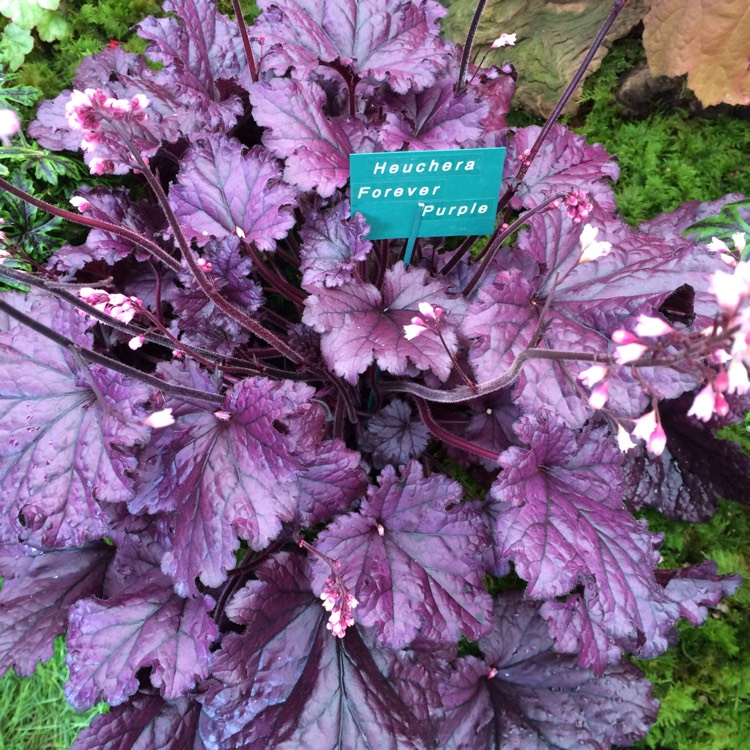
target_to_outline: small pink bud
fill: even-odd
[[[174,424],[175,420],[172,414],[172,408],[167,408],[150,414],[144,421],[144,424],[152,428],[157,429],[165,428]]]
[[[214,416],[221,421],[229,421],[233,415],[231,413],[223,410],[219,410],[214,412]]]
[[[661,318],[643,315],[640,315],[634,329],[635,333],[641,337],[660,337],[674,332],[674,328]]]
[[[618,423],[617,428],[617,440],[620,451],[625,452],[637,446],[632,440],[629,433],[624,428],[621,424]]]
[[[695,397],[691,406],[687,413],[688,416],[694,416],[698,419],[705,422],[709,421],[713,415],[715,402],[715,392],[710,384],[704,387]]]
[[[608,390],[608,383],[606,382],[601,383],[594,388],[588,400],[590,407],[595,410],[603,409],[609,397]]]
[[[608,367],[601,365],[593,365],[579,373],[578,378],[582,384],[589,388],[604,380],[608,373]]]
[[[645,345],[637,343],[632,343],[616,347],[615,356],[615,360],[618,364],[623,365],[638,360],[649,348]]]
[[[139,335],[134,337],[129,340],[128,345],[131,350],[136,350],[142,347],[145,341],[145,335]]]
[[[90,203],[84,198],[80,196],[73,196],[69,202],[82,213],[90,208]]]

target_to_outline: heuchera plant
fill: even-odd
[[[42,105],[29,131],[46,149],[82,150],[92,173],[129,175],[120,187],[81,188],[71,198],[73,211],[48,205],[3,179],[1,187],[56,215],[92,228],[84,245],[60,247],[37,273],[23,272],[11,240],[3,242],[2,277],[30,289],[0,299],[0,576],[0,667],[26,675],[52,654],[54,637],[67,631],[69,701],[81,710],[103,700],[113,707],[79,734],[75,749],[448,748],[526,750],[626,745],[645,735],[658,710],[649,685],[626,656],[655,657],[674,643],[681,616],[696,626],[740,581],[709,562],[679,570],[658,569],[660,538],[632,513],[646,506],[691,522],[710,518],[718,494],[743,501],[749,462],[734,444],[717,440],[713,432],[748,409],[750,267],[742,234],[706,245],[684,240],[681,231],[741,196],[681,209],[635,230],[619,220],[611,185],[619,170],[610,155],[557,124],[511,130],[505,122],[516,79],[510,66],[478,68],[438,31],[443,9],[432,0],[262,0],[262,14],[251,29],[221,16],[209,0],[167,1],[168,18],[144,20],[138,28],[154,66],[116,46],[83,62],[71,90]],[[496,231],[478,255],[468,252],[475,241],[419,240],[409,265],[403,259],[405,239],[369,241],[366,219],[349,211],[349,156],[352,152],[502,146],[509,147]],[[449,468],[471,478],[471,500]],[[513,570],[525,589],[497,580]],[[617,2],[598,42],[623,4]]]

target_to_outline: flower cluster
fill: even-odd
[[[442,308],[438,307],[433,307],[430,303],[422,302],[417,305],[421,316],[415,316],[411,319],[411,323],[403,326],[404,330],[404,336],[407,340],[411,340],[428,330],[436,330],[440,319],[444,312]]]
[[[330,613],[327,625],[327,629],[331,631],[333,635],[339,638],[343,638],[347,628],[354,624],[352,612],[358,605],[358,601],[348,590],[344,583],[332,575],[326,581],[323,591],[320,596],[323,602],[324,609]]]
[[[126,123],[131,126],[145,121],[148,116],[145,110],[151,103],[144,94],[137,94],[129,99],[119,99],[109,96],[104,90],[87,88],[83,91],[73,90],[65,108],[66,118],[70,129],[82,132],[81,149],[89,154],[106,150],[107,146],[114,147],[119,151],[122,145],[122,131],[105,129],[101,126],[105,123]],[[87,159],[92,174],[121,173],[123,168],[118,169],[113,160],[97,155]]]
[[[111,294],[103,290],[83,286],[79,291],[80,298],[97,309],[109,315],[123,323],[130,323],[134,316],[139,312],[142,303],[137,297],[133,296],[128,297],[120,293]]]
[[[593,204],[587,198],[585,193],[578,189],[574,189],[561,201],[565,205],[568,217],[575,223],[578,224],[588,217],[593,209]]]

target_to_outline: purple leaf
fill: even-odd
[[[287,159],[283,179],[304,191],[316,190],[321,197],[329,197],[349,179],[349,154],[355,151],[341,119],[328,119],[324,113],[325,93],[316,83],[286,79],[274,79],[253,85],[250,95],[253,108],[253,116],[257,123],[267,129],[263,137],[263,144],[278,157]]]
[[[55,638],[66,630],[68,609],[80,598],[100,594],[105,571],[111,558],[111,548],[103,546],[71,550],[56,550],[43,552],[17,544],[0,544],[0,579],[4,579],[0,593],[0,676],[12,667],[19,676],[31,676],[38,662],[48,660],[53,656]]]
[[[200,288],[192,274],[185,273],[181,278],[183,288],[176,291],[171,300],[180,330],[185,334],[182,338],[185,342],[199,345],[229,355],[239,346],[248,341],[248,333],[236,321],[219,310]],[[240,254],[240,239],[235,234],[220,241],[211,241],[203,248],[202,257],[212,268],[208,274],[222,297],[248,313],[256,312],[263,303],[262,291],[258,284],[248,277],[252,270],[252,261]]]
[[[262,0],[258,6],[265,11],[253,28],[254,39],[264,38],[263,68],[283,75],[292,67],[294,78],[306,78],[322,64],[338,62],[349,67],[358,78],[369,77],[375,81],[386,81],[394,91],[403,94],[410,90],[421,90],[434,83],[437,73],[446,67],[450,44],[439,38],[438,20],[446,14],[446,10],[431,0],[413,2],[409,0],[372,0],[366,3],[359,0]]]
[[[300,521],[303,526],[312,526],[326,521],[335,515],[349,509],[353,502],[364,495],[367,487],[367,478],[365,472],[360,465],[360,454],[347,448],[341,440],[324,443],[320,449],[310,455],[309,460],[303,459],[304,469],[298,480],[299,488],[298,512]]]
[[[140,691],[125,703],[114,707],[107,713],[96,715],[90,725],[82,729],[73,744],[71,750],[204,750],[204,746],[198,735],[198,724],[201,713],[200,704],[187,696],[174,701],[166,701],[156,693]]]
[[[574,189],[584,192],[589,200],[594,200],[601,208],[613,214],[616,210],[614,195],[609,180],[616,181],[619,176],[619,168],[600,144],[588,145],[583,137],[573,133],[563,125],[557,124],[552,126],[550,133],[532,164],[511,203],[515,209],[534,207],[558,192],[568,192]],[[531,149],[541,130],[539,126],[533,125],[518,130],[508,148],[504,178],[509,180],[517,173],[521,159],[527,149]]]
[[[171,244],[161,242],[159,236],[166,227],[166,221],[161,211],[147,201],[132,202],[129,192],[124,188],[95,187],[91,189],[84,188],[76,190],[76,196],[84,199],[88,205],[84,213],[86,217],[105,221],[134,230],[144,237],[164,246],[168,253],[172,251]],[[123,237],[100,229],[92,229],[84,243],[79,246],[65,245],[50,257],[48,264],[50,268],[65,273],[81,269],[89,262],[100,260],[111,266],[132,254],[139,260],[150,260],[150,255]]]
[[[636,521],[623,505],[622,458],[603,428],[590,428],[576,433],[563,428],[558,418],[543,414],[540,418],[523,417],[515,429],[528,448],[511,447],[499,458],[504,470],[492,486],[497,521],[495,531],[500,554],[511,558],[519,575],[529,582],[526,593],[534,599],[548,599],[566,594],[582,584],[590,617],[608,636],[630,642],[642,655],[661,653],[668,645],[665,637],[678,615],[674,604],[665,596],[652,575],[659,560],[657,536],[649,534],[643,522]]]
[[[493,66],[473,70],[469,86],[478,98],[489,103],[489,112],[482,122],[486,132],[494,134],[502,133],[507,129],[506,116],[510,110],[512,101],[516,88],[516,71],[510,63],[506,63],[500,68]],[[506,145],[503,143],[492,143],[488,145]]]
[[[364,625],[376,627],[378,638],[391,648],[400,648],[410,643],[420,631],[431,641],[454,642],[461,632],[471,639],[485,632],[492,602],[483,587],[482,570],[477,557],[489,543],[484,522],[472,506],[461,504],[462,489],[459,484],[440,475],[425,478],[420,464],[410,460],[399,477],[391,466],[386,467],[379,477],[380,487],[371,487],[358,513],[336,519],[318,538],[317,549],[341,563],[340,574],[359,602],[355,618]],[[321,590],[330,569],[319,560],[314,562],[314,590]]]
[[[411,92],[402,96],[391,95],[387,100],[388,108],[385,125],[381,128],[379,138],[387,152],[401,150],[406,143],[409,150],[426,150],[477,147],[484,132],[482,121],[489,115],[489,103],[477,98],[471,90],[464,90],[459,96],[455,95],[455,75],[443,77],[433,86],[418,93]]]
[[[127,501],[132,495],[132,473],[137,465],[133,449],[147,441],[150,431],[142,422],[146,415],[143,406],[152,394],[144,385],[96,365],[86,366],[77,362],[72,354],[12,320],[0,323],[0,373],[0,401],[3,405],[3,420],[0,424],[0,485],[2,489],[0,539],[16,536],[41,547],[76,547],[107,534],[106,515],[99,504]],[[90,339],[84,332],[87,322],[77,311],[50,297],[31,294],[26,302],[19,296],[4,296],[18,308],[83,346],[90,346]]]
[[[172,549],[164,555],[163,569],[177,581],[177,590],[182,593],[194,592],[196,576],[208,587],[219,586],[226,579],[226,570],[233,567],[240,537],[247,540],[252,549],[261,550],[279,534],[282,522],[294,518],[299,492],[297,480],[305,469],[298,455],[298,442],[307,425],[294,422],[317,408],[308,403],[313,390],[303,384],[249,377],[229,390],[223,410],[231,416],[227,420],[202,409],[182,414],[173,429],[180,432],[171,446],[168,467],[157,491],[161,507],[174,506]]]
[[[101,699],[112,705],[121,704],[137,691],[139,682],[135,674],[144,667],[151,667],[150,681],[166,699],[174,700],[182,696],[208,674],[209,648],[219,632],[207,612],[213,607],[213,600],[204,596],[184,600],[173,591],[173,582],[153,566],[149,572],[139,577],[112,597],[105,600],[95,598],[81,599],[70,609],[67,642],[70,676],[65,689],[67,700],[79,710],[88,709]]]
[[[456,353],[458,344],[456,332],[465,308],[463,300],[447,295],[447,283],[431,279],[424,269],[407,269],[400,260],[387,271],[382,294],[373,285],[353,282],[331,289],[321,288],[307,300],[303,321],[321,335],[321,349],[327,363],[338,375],[355,385],[359,377],[374,360],[382,369],[397,375],[406,374],[413,366],[420,370],[431,370],[442,380],[446,380],[452,369],[451,358],[436,333],[429,331],[410,341],[404,337],[404,327],[417,315],[419,302],[427,302],[451,314],[441,319],[441,334],[451,354]]]
[[[281,181],[281,169],[275,158],[266,150],[258,146],[245,153],[239,141],[220,135],[211,135],[190,148],[182,161],[177,184],[170,188],[170,203],[188,239],[197,239],[199,245],[205,244],[209,238],[222,239],[241,229],[248,243],[253,243],[261,250],[275,250],[276,241],[285,237],[295,222],[291,209],[296,205],[296,191]]]
[[[242,107],[238,100],[223,101],[223,87],[218,84],[221,79],[237,78],[246,65],[237,25],[218,12],[217,5],[209,0],[167,0],[163,6],[164,11],[173,13],[178,17],[158,18],[149,17],[137,25],[138,35],[150,42],[145,53],[149,58],[164,65],[161,78],[164,85],[173,85],[184,103],[197,102],[200,106],[212,109],[215,116],[223,110],[224,129],[231,127]],[[209,102],[222,102],[223,106],[209,105]]]
[[[656,579],[665,589],[666,595],[679,605],[681,616],[686,618],[694,628],[706,621],[708,614],[708,607],[716,607],[723,598],[735,594],[742,582],[742,578],[737,575],[717,575],[718,565],[712,560],[705,560],[701,563],[679,569],[656,570]]]
[[[409,711],[381,674],[356,628],[349,629],[344,639],[337,639],[325,629],[326,612],[309,589],[304,558],[285,553],[269,560],[257,569],[258,579],[247,584],[232,600],[226,612],[237,622],[248,625],[243,635],[228,634],[211,660],[212,677],[203,700],[205,711],[211,719],[202,735],[208,750],[231,747],[259,750],[272,747],[287,750],[303,747],[325,750],[397,747],[412,750],[427,748],[428,742],[422,738],[426,728]]]
[[[411,458],[419,458],[429,443],[430,435],[426,427],[421,421],[413,419],[411,406],[407,402],[396,399],[370,417],[366,432],[361,441],[362,449],[373,453],[372,460],[376,468],[381,469],[387,464],[392,464],[397,467],[403,465]]]
[[[302,242],[300,250],[301,260],[301,269],[303,273],[302,287],[309,290],[317,286],[336,287],[353,280],[353,275],[358,263],[366,259],[373,244],[364,238],[370,230],[361,213],[357,213],[350,219],[350,205],[346,199],[330,209],[309,212],[300,233]]]
[[[645,736],[658,711],[658,702],[651,697],[651,686],[632,665],[626,664],[608,667],[600,677],[576,667],[574,657],[562,656],[553,650],[546,624],[537,611],[538,605],[523,601],[519,592],[512,592],[497,599],[493,630],[478,643],[487,663],[472,656],[459,660],[453,677],[441,686],[447,716],[438,736],[441,750],[458,750],[522,748],[526,750],[578,750],[581,746],[606,750],[614,744],[628,745]]]

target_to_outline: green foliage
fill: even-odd
[[[67,677],[67,668],[65,664],[65,652],[62,639],[57,639],[54,656],[48,663],[39,665],[32,679],[18,677],[11,671],[0,682],[0,750],[67,750],[71,745],[78,731],[89,723],[94,716],[108,710],[104,703],[88,712],[79,714],[65,702],[62,686]]]
[[[654,685],[655,694],[662,702],[659,718],[641,747],[653,749],[664,748],[671,750],[736,750],[747,746],[750,735],[750,618],[750,586],[746,582],[734,597],[724,600],[700,628],[694,629],[684,622],[680,627],[680,643],[659,659],[637,662]],[[707,558],[716,560],[721,573],[741,573],[747,582],[750,575],[750,508],[722,501],[714,518],[708,524],[694,525],[667,521],[654,513],[647,514],[651,530],[666,534],[661,552],[664,557],[663,567],[671,567],[697,563]],[[747,433],[742,426],[729,430],[733,436],[742,436],[743,443],[748,444]]]
[[[739,118],[722,115],[712,120],[691,116],[685,107],[669,112],[655,112],[641,120],[628,119],[611,95],[621,73],[643,58],[644,53],[639,39],[626,38],[615,44],[598,72],[587,80],[584,96],[585,110],[590,108],[584,123],[573,128],[592,142],[601,142],[611,154],[617,154],[622,172],[615,189],[620,210],[626,221],[635,225],[662,212],[675,209],[683,202],[694,199],[711,200],[730,192],[747,192],[750,184],[750,163],[747,158],[750,147],[750,129],[745,121]]]
[[[68,35],[69,25],[63,15],[57,12],[60,0],[0,0],[0,14],[8,19],[0,39],[0,62],[14,71],[22,65],[26,55],[32,51],[34,44],[33,30],[42,41],[50,42],[63,39]]]
[[[714,236],[726,242],[734,233],[739,232],[750,234],[750,225],[742,215],[742,211],[750,208],[750,199],[745,199],[728,204],[716,215],[697,222],[691,225],[683,234],[697,242],[709,243]]]

